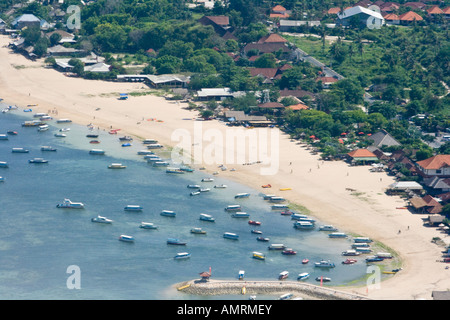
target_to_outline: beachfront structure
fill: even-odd
[[[24,14],[12,20],[11,26],[17,29],[22,29],[25,27],[31,28],[35,27],[36,28],[40,28],[41,26],[41,21],[39,18],[32,14]]]
[[[352,25],[357,24],[363,25],[368,27],[371,25],[382,26],[385,22],[383,17],[380,13],[361,6],[356,6],[347,9],[342,12],[337,14],[337,18],[336,23],[338,25],[347,26],[347,27]]]
[[[234,96],[230,88],[202,88],[201,90],[197,91],[197,96],[198,100],[206,101],[209,100],[223,101],[227,98],[233,98]]]
[[[191,78],[188,76],[176,74],[152,75],[146,75],[138,74],[134,75],[128,74],[123,75],[117,75],[117,81],[136,82],[145,82],[149,86],[155,88],[169,87],[172,88],[186,88]]]
[[[47,49],[47,54],[49,54],[51,56],[71,56],[78,55],[84,52],[82,50],[71,48],[67,48],[61,45],[57,45]]]
[[[367,164],[368,163],[372,163],[378,161],[378,157],[373,153],[367,149],[358,149],[353,151],[352,151],[347,154],[351,161],[356,164],[359,163]]]
[[[389,147],[392,146],[398,146],[402,145],[385,130],[383,128],[382,130],[368,137],[368,139],[373,141],[372,145],[378,148],[385,146]]]
[[[84,66],[84,71],[86,72],[101,73],[105,73],[110,72],[111,66],[102,62],[100,62],[92,65]]]
[[[410,199],[409,200],[410,204],[414,209],[417,213],[438,214],[442,211],[442,207],[443,207],[435,198],[430,195],[427,195],[423,197],[418,197],[416,196]]]
[[[389,185],[387,192],[388,194],[405,193],[411,192],[418,193],[422,193],[423,191],[423,186],[418,183],[414,181],[399,181]]]
[[[421,161],[417,161],[416,164],[420,174],[425,177],[446,177],[450,178],[450,155],[437,155]]]
[[[248,125],[256,127],[256,126],[260,127],[267,126],[272,124],[273,123],[264,116],[248,115],[247,115],[242,111],[226,111],[225,114],[225,120],[229,122],[230,124],[235,125]]]

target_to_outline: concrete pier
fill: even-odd
[[[178,290],[185,293],[195,295],[238,295],[243,294],[243,289],[245,286],[245,294],[249,295],[266,294],[264,295],[291,293],[296,294],[307,299],[328,300],[372,300],[367,297],[330,288],[318,286],[307,283],[291,281],[256,281],[210,280],[206,281],[200,280],[191,280],[174,285]]]

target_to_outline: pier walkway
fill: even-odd
[[[347,292],[337,290],[333,288],[328,288],[301,282],[289,281],[263,281],[221,280],[210,280],[206,281],[200,280],[189,280],[175,285],[178,290],[187,294],[200,295],[236,295],[243,294],[245,289],[245,294],[251,295],[262,294],[269,294],[297,293],[312,299],[325,300],[372,300],[367,297]]]

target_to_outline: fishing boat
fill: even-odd
[[[192,168],[185,166],[181,166],[180,169],[181,170],[185,172],[193,172],[196,171]]]
[[[119,237],[119,241],[128,242],[134,242],[135,240],[133,236],[125,235],[120,235]]]
[[[9,140],[8,136],[5,134],[0,134],[0,140]]]
[[[119,141],[133,141],[133,138],[129,136],[121,136],[123,137],[119,137]]]
[[[265,255],[263,253],[257,252],[253,252],[252,254],[252,258],[259,260],[265,260]]]
[[[89,154],[96,155],[104,155],[105,153],[105,151],[101,149],[91,149],[89,152]]]
[[[240,270],[238,273],[238,278],[239,280],[243,280],[245,275],[245,271],[244,270]]]
[[[326,260],[322,260],[318,262],[315,262],[315,267],[324,268],[334,268],[335,266],[336,265],[329,260],[328,261]]]
[[[29,163],[34,163],[39,164],[48,163],[48,160],[41,158],[36,158],[28,160]]]
[[[249,219],[248,224],[253,225],[261,225],[261,222],[259,221],[250,220]]]
[[[355,250],[351,249],[349,250],[343,251],[342,254],[344,256],[357,256],[361,254],[362,253]]]
[[[187,185],[187,188],[194,189],[199,189],[202,187],[199,185],[195,185],[189,184],[191,185]]]
[[[227,188],[227,185],[223,184],[219,185],[215,185],[214,188]]]
[[[57,149],[53,147],[49,146],[42,146],[41,149],[41,151],[56,151]]]
[[[45,116],[40,117],[40,120],[43,121],[48,121],[53,119],[51,116],[47,115]]]
[[[38,131],[40,132],[47,131],[49,128],[49,126],[45,124],[46,125],[42,125],[38,126]]]
[[[271,206],[272,210],[281,210],[288,209],[288,205],[284,204],[276,204]]]
[[[307,264],[309,261],[310,260],[306,258],[302,260],[302,264]]]
[[[223,238],[228,239],[234,240],[238,240],[239,239],[239,235],[238,235],[234,233],[229,232],[225,232],[223,235]]]
[[[98,138],[99,135],[97,134],[87,134],[86,137],[89,138]]]
[[[306,221],[296,221],[294,224],[294,228],[301,230],[310,230],[315,228],[313,227],[315,227],[313,223]]]
[[[335,232],[328,234],[328,237],[331,238],[347,238],[348,236],[347,234],[338,232]]]
[[[154,144],[158,143],[158,141],[154,139],[145,139],[141,142],[144,144]]]
[[[154,143],[156,144],[149,144],[147,145],[147,149],[160,149],[164,147],[160,144]]]
[[[279,214],[286,216],[290,216],[294,213],[293,212],[289,210],[284,210],[286,211],[283,211]]]
[[[139,155],[150,155],[155,154],[151,151],[145,150],[140,150],[136,153]]]
[[[73,121],[69,119],[57,119],[56,122],[59,123],[70,123]]]
[[[120,146],[125,147],[129,147],[133,145],[130,143],[124,143]]]
[[[191,196],[195,196],[201,194],[201,192],[199,191],[194,191],[190,193]]]
[[[286,200],[282,197],[276,196],[274,196],[270,198],[269,201],[270,202],[276,203],[285,202]]]
[[[384,260],[384,258],[375,256],[370,256],[372,257],[368,257],[364,260],[367,262],[379,262]]]
[[[161,216],[174,217],[176,216],[176,213],[174,211],[166,210],[162,210],[160,214]]]
[[[212,178],[204,178],[200,181],[205,182],[212,182],[215,180]]]
[[[369,238],[365,237],[356,237],[353,239],[355,243],[370,243],[374,241]]]
[[[49,116],[48,115],[47,113],[36,113],[32,116],[35,118],[40,118],[45,116]]]
[[[158,227],[152,223],[148,222],[141,222],[140,226],[139,227],[143,229],[157,229]]]
[[[323,225],[319,227],[319,231],[337,231],[338,229],[331,225]]]
[[[206,234],[206,231],[199,227],[194,227],[196,228],[192,228],[190,231],[190,233],[197,234]]]
[[[186,259],[190,258],[191,254],[187,252],[180,252],[182,253],[177,253],[176,257],[175,255],[174,258],[174,259],[178,260],[182,259]]]
[[[250,193],[240,193],[236,195],[235,196],[234,198],[236,199],[247,198],[250,196]]]
[[[330,282],[331,280],[331,278],[327,277],[319,276],[315,278],[316,281],[323,282]]]
[[[184,174],[184,171],[183,171],[178,168],[167,168],[166,171],[166,173]]]
[[[278,280],[282,280],[288,278],[289,274],[289,272],[287,271],[283,271],[279,274],[278,279]]]
[[[94,222],[99,223],[110,224],[114,221],[103,216],[98,215],[97,217],[91,218],[91,221]]]
[[[239,205],[228,205],[225,209],[225,211],[229,211],[227,212],[234,211],[241,211],[241,206]]]
[[[291,215],[291,219],[296,220],[300,220],[309,218],[308,217],[308,216],[296,213],[292,213]]]
[[[67,137],[67,135],[63,133],[55,133],[54,136],[57,137],[61,137],[62,138]]]
[[[261,236],[256,238],[257,241],[266,242],[270,241],[270,238],[266,237],[263,237]]]
[[[42,121],[38,120],[31,120],[29,121],[24,121],[22,124],[23,127],[34,127],[45,124]]]
[[[63,208],[78,209],[82,209],[84,208],[84,204],[80,202],[73,202],[69,199],[63,199],[65,200],[61,203],[57,205],[57,208]]]
[[[7,134],[12,135],[18,135],[18,132],[13,130],[9,130],[8,132],[7,130]]]
[[[0,168],[8,168],[8,166],[9,166],[7,162],[3,161],[0,161]]]
[[[262,232],[263,231],[259,230],[252,229],[251,232],[253,234],[262,234]]]
[[[202,192],[208,192],[212,189],[208,188],[201,188],[197,191]]]
[[[91,144],[98,144],[101,142],[98,140],[92,140],[88,142]]]
[[[0,176],[0,182],[4,182],[5,181],[5,177]]]
[[[388,252],[378,252],[377,251],[376,256],[379,257],[386,259],[390,259],[393,258],[392,254]]]
[[[342,264],[353,264],[357,262],[357,260],[355,259],[347,259],[343,261],[342,260]]]
[[[150,155],[146,155],[145,154],[144,159],[148,161],[146,162],[151,162],[162,161],[162,158],[156,155],[152,154]]]
[[[120,163],[113,163],[107,166],[109,167],[107,168],[112,169],[124,169],[128,166],[126,166]]]
[[[284,255],[296,255],[297,252],[290,248],[288,248],[282,251],[283,256]]]
[[[167,240],[167,244],[170,245],[185,245],[188,243],[178,240],[180,239],[174,238],[170,238]]]
[[[264,195],[263,196],[264,201],[265,200],[269,200],[273,197],[275,197],[275,195],[271,194],[266,194]]]
[[[12,148],[12,153],[29,153],[29,150],[24,148]]]
[[[244,212],[234,212],[232,215],[232,217],[237,218],[248,218],[251,216],[248,213]]]
[[[305,280],[309,278],[310,274],[306,272],[302,273],[300,273],[297,278],[297,280]]]
[[[155,167],[166,167],[170,165],[170,163],[166,161],[156,161],[151,164]]]
[[[363,248],[369,248],[370,246],[370,244],[368,243],[354,243],[353,245],[352,243],[352,248],[358,248],[356,247]]]
[[[199,219],[200,220],[204,221],[213,222],[215,221],[215,218],[214,218],[210,215],[202,213],[201,212]]]
[[[287,247],[283,244],[272,244],[270,245],[269,245],[268,249],[271,250],[283,250]]]
[[[355,250],[364,254],[365,253],[370,253],[373,251],[369,248],[371,247],[354,247]]]
[[[143,207],[139,205],[128,205],[124,207],[124,210],[127,211],[142,211],[143,209]]]

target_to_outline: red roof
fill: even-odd
[[[357,149],[347,154],[353,158],[371,158],[375,157],[376,159],[376,155],[368,150],[366,149]]]
[[[278,71],[278,69],[276,68],[249,68],[250,74],[252,77],[260,75],[270,79],[273,79],[276,75]]]
[[[432,7],[427,10],[427,13],[430,14],[442,14],[444,13],[443,10],[440,9],[439,6],[436,5]]]
[[[424,19],[421,16],[416,13],[412,11],[409,11],[399,16],[399,19],[402,21],[414,21],[414,20],[418,21],[422,21]]]
[[[388,14],[384,16],[384,19],[387,20],[391,21],[394,20],[400,20],[398,15],[391,13],[392,14]]]
[[[342,10],[338,7],[333,7],[335,8],[331,8],[326,12],[329,14],[337,14]]]
[[[291,105],[286,108],[288,108],[292,110],[302,110],[309,109],[309,107],[307,105],[300,103],[296,105]]]
[[[271,13],[269,17],[272,18],[289,18],[290,16],[289,14],[285,13]]]
[[[420,161],[416,162],[419,166],[425,169],[430,170],[436,170],[441,169],[441,168],[450,166],[450,155],[437,155],[430,158]]]
[[[320,77],[315,80],[317,81],[322,81],[324,83],[333,83],[338,81],[339,80],[333,77]]]
[[[450,14],[450,7],[448,7],[446,8],[443,9],[444,14]]]
[[[276,12],[286,12],[286,8],[284,8],[284,7],[280,5],[277,5],[271,9],[273,10],[271,11]]]
[[[258,39],[260,40],[256,43],[283,43],[287,42],[287,40],[279,35],[275,33],[273,33]]]
[[[263,108],[285,108],[283,104],[276,102],[269,102],[267,103],[259,104],[258,107]]]
[[[216,24],[221,26],[225,26],[229,25],[229,17],[227,16],[206,16],[206,18],[212,21]]]

